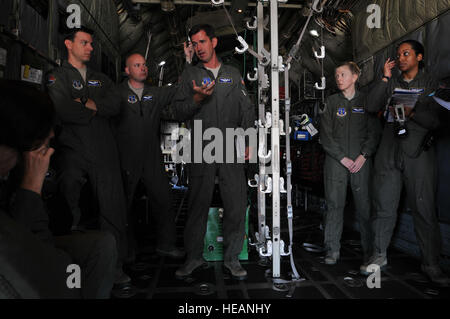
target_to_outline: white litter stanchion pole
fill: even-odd
[[[292,273],[293,280],[299,280],[300,277],[296,268],[294,259],[292,246],[293,244],[293,218],[292,195],[292,184],[291,186],[292,169],[290,141],[290,129],[289,125],[290,115],[290,106],[291,106],[289,82],[289,70],[290,66],[288,63],[285,67],[285,113],[286,137],[286,180],[287,202],[287,212],[289,232],[289,250]]]
[[[273,183],[272,204],[273,223],[272,226],[272,241],[273,245],[272,250],[272,278],[280,278],[280,148],[279,93],[279,80],[278,37],[278,0],[270,0],[270,15],[271,55],[271,80],[272,118],[271,141],[272,159],[271,163],[272,169],[272,179]]]
[[[258,83],[258,111],[259,123],[263,124],[258,126],[258,132],[259,144],[262,148],[261,152],[266,155],[267,143],[267,135],[265,111],[265,104],[263,100],[263,88],[262,81],[264,81],[264,66],[258,63],[257,75]],[[259,235],[258,246],[266,246],[266,210],[265,193],[260,190],[262,185],[259,185],[257,193],[258,203],[258,229]],[[257,5],[257,50],[258,54],[262,54],[261,50],[264,48],[264,25],[263,4],[259,1]],[[265,161],[259,160],[259,184],[264,183],[266,172],[266,165]]]

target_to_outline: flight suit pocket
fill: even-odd
[[[341,118],[337,118],[334,122],[333,129],[333,135],[336,140],[340,141],[344,138],[345,132],[345,126],[346,122],[345,120]]]
[[[422,152],[422,146],[425,138],[427,134],[427,131],[416,126],[412,125],[408,125],[408,136],[404,139],[400,139],[400,148],[404,154],[411,158],[415,158],[419,156]]]

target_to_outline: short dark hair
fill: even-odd
[[[189,33],[189,37],[192,38],[192,36],[203,30],[206,34],[211,40],[216,37],[214,27],[208,24],[197,24],[199,25],[195,25],[190,29]]]
[[[420,53],[422,56],[422,61],[419,62],[419,68],[424,68],[425,66],[424,60],[425,56],[425,50],[423,44],[422,44],[418,41],[410,39],[408,40],[402,41],[397,47],[397,51],[399,47],[404,44],[409,44],[415,52],[415,54],[418,56]]]
[[[90,34],[92,36],[94,35],[94,31],[88,27],[82,26],[78,28],[73,28],[65,35],[64,40],[69,40],[73,42],[75,37],[78,32],[82,32]]]
[[[33,150],[41,146],[50,133],[55,123],[55,114],[53,105],[51,100],[47,94],[31,86],[24,82],[8,80],[0,80],[0,95],[2,98],[0,105],[0,145],[4,145],[14,149],[20,153]]]

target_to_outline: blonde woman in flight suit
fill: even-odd
[[[361,236],[361,242],[365,261],[371,256],[370,189],[369,190],[372,167],[371,158],[375,153],[379,138],[379,121],[375,116],[368,113],[365,106],[366,97],[354,87],[360,75],[360,68],[353,62],[347,62],[336,68],[335,75],[336,83],[340,92],[328,97],[325,108],[321,115],[321,142],[326,154],[324,170],[324,177],[325,195],[327,203],[327,208],[324,218],[324,243],[326,252],[325,263],[331,265],[335,264],[340,256],[340,240],[342,235],[347,189],[349,183],[352,190]]]

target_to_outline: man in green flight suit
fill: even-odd
[[[244,130],[253,127],[256,116],[245,87],[244,82],[238,70],[232,66],[224,64],[217,56],[215,50],[218,40],[211,25],[196,25],[189,32],[195,53],[200,61],[197,65],[187,67],[182,75],[181,83],[176,99],[182,102],[191,101],[193,97],[192,82],[205,85],[211,83],[211,94],[201,99],[202,108],[194,114],[193,119],[187,123],[193,129],[192,136],[198,134],[202,136],[207,129],[218,129],[223,137],[223,144],[214,149],[216,154],[222,154],[224,158],[211,160],[202,155],[208,146],[204,141],[197,141],[194,137],[194,163],[190,163],[189,182],[188,219],[186,223],[184,239],[187,258],[185,264],[176,271],[176,277],[181,279],[189,276],[204,263],[202,255],[208,216],[208,212],[212,199],[216,176],[218,176],[220,190],[225,210],[223,222],[224,244],[224,267],[235,279],[244,280],[247,276],[247,272],[239,262],[239,254],[242,249],[245,233],[245,219],[247,200],[247,187],[243,163],[236,162],[236,153],[227,151],[226,144],[235,145],[234,137],[229,139],[226,135],[227,130],[239,128]],[[250,151],[248,147],[245,152],[248,160]],[[195,122],[201,123],[200,127],[196,127]],[[200,148],[201,152],[196,153],[196,149]],[[229,157],[235,157],[228,161]]]
[[[160,143],[160,136],[159,132],[161,119],[184,121],[188,119],[201,108],[201,104],[194,103],[194,99],[185,103],[173,103],[178,107],[172,107],[172,102],[178,89],[178,85],[167,87],[152,87],[146,83],[148,72],[145,59],[142,55],[135,53],[127,57],[125,71],[129,78],[116,88],[120,96],[120,114],[114,118],[116,138],[119,150],[122,173],[124,180],[124,188],[126,193],[128,210],[131,208],[136,188],[140,178],[144,182],[147,194],[152,204],[155,219],[158,240],[156,252],[160,255],[176,258],[184,258],[184,252],[176,248],[176,241],[175,212],[173,208],[168,177],[165,172]],[[129,223],[129,257],[134,260],[135,242],[132,223]],[[206,88],[198,87],[194,85],[193,90],[199,95],[203,94]]]
[[[79,201],[82,188],[87,178],[92,186],[93,196],[98,203],[100,227],[114,235],[116,239],[118,251],[118,259],[116,284],[127,284],[132,280],[123,272],[122,265],[127,254],[126,231],[126,204],[120,172],[119,156],[113,134],[110,121],[111,117],[117,115],[120,109],[120,99],[116,96],[113,82],[104,74],[87,67],[86,63],[90,60],[93,49],[92,44],[92,30],[82,27],[73,30],[67,35],[64,42],[68,53],[68,59],[59,67],[50,72],[47,79],[47,86],[49,94],[55,106],[60,132],[57,136],[58,146],[58,156],[57,161],[59,180],[59,188],[67,203],[73,216],[72,229],[78,229],[81,215]]]

